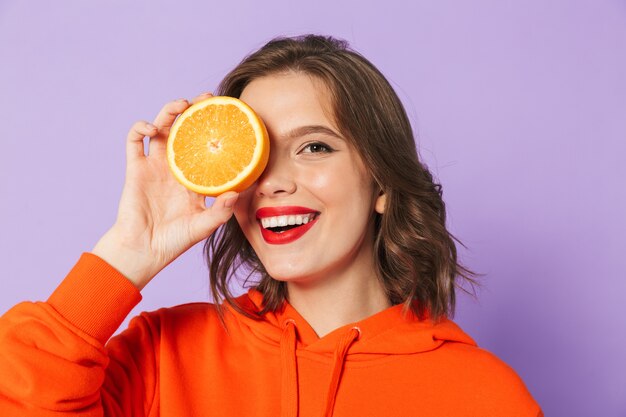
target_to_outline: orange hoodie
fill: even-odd
[[[0,417],[56,416],[159,416],[168,417],[241,416],[408,416],[435,417],[470,416],[483,417],[542,416],[541,410],[515,372],[492,354],[482,349],[454,323],[446,320],[438,324],[418,320],[411,314],[403,315],[401,306],[394,306],[362,321],[344,326],[320,339],[303,318],[287,303],[280,312],[267,314],[263,320],[251,320],[228,308],[225,316],[226,330],[220,323],[213,304],[193,303],[142,314],[132,320],[128,329],[104,345],[141,297],[133,285],[111,266],[93,254],[85,253],[47,302],[21,303],[0,317]],[[238,300],[249,307],[260,306],[261,294],[253,290]]]

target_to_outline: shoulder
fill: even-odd
[[[167,346],[178,346],[173,352],[184,346],[186,350],[189,345],[201,341],[198,345],[204,345],[210,341],[220,342],[224,340],[225,329],[219,318],[216,306],[210,303],[201,303],[197,302],[167,307],[152,311],[145,311],[132,318],[127,328],[109,340],[107,347],[111,353],[120,349],[138,352],[156,351]]]
[[[214,324],[219,325],[220,323],[218,308],[215,304],[204,302],[194,302],[168,307],[164,307],[157,310],[147,312],[143,312],[132,320],[131,324],[135,321],[144,321],[150,325],[158,328],[162,331],[173,331],[182,332],[205,331]]]
[[[463,368],[471,369],[477,371],[481,370],[486,373],[491,373],[500,376],[510,376],[512,377],[517,375],[511,366],[490,351],[479,346],[462,343],[451,342],[447,342],[442,346],[442,350],[450,354],[451,357],[456,357],[458,362],[464,364]]]
[[[151,312],[143,312],[131,321],[131,327],[137,321],[156,329],[160,332],[163,337],[197,336],[201,334],[212,337],[226,334],[240,325],[240,317],[227,304],[219,305],[207,302],[192,302],[169,307],[165,307]],[[248,300],[247,295],[243,295],[233,300],[239,304]]]
[[[526,407],[530,410],[538,410],[538,406],[521,377],[511,366],[491,352],[478,346],[461,343],[447,342],[441,348],[441,352],[446,355],[446,363],[455,380],[467,388],[475,400],[484,401],[498,407],[511,408],[511,410],[518,410]]]

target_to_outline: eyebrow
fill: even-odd
[[[304,136],[311,134],[323,134],[337,138],[341,140],[346,140],[333,130],[325,126],[319,125],[308,125],[295,128],[285,134],[285,138],[289,140]]]

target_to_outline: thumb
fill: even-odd
[[[196,242],[208,237],[210,235],[220,226],[228,221],[233,214],[234,206],[239,196],[238,192],[228,192],[223,194],[222,194],[215,199],[211,207],[207,208],[195,218],[191,229],[192,239]]]

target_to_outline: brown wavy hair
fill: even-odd
[[[399,98],[387,80],[377,68],[359,53],[349,48],[347,42],[330,37],[308,35],[291,38],[275,38],[247,57],[223,79],[216,94],[237,97],[252,80],[277,73],[294,72],[306,74],[324,82],[331,92],[334,120],[342,134],[359,154],[375,181],[386,196],[384,214],[375,213],[375,265],[392,306],[403,303],[421,318],[429,317],[434,320],[453,316],[455,305],[455,287],[466,290],[455,281],[460,277],[474,288],[476,274],[458,263],[456,243],[463,244],[446,230],[446,214],[441,185],[435,182],[427,167],[419,160],[410,123]],[[211,291],[217,305],[225,301],[242,313],[257,317],[280,308],[287,296],[286,284],[270,277],[233,217],[206,240],[204,250],[209,269]],[[242,270],[246,275],[243,285],[254,286],[263,294],[264,308],[258,312],[245,311],[235,304],[229,285],[230,280]]]

